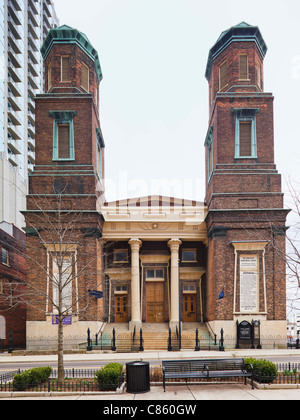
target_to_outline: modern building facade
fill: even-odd
[[[67,290],[61,297],[64,302],[65,330],[65,344],[71,347],[86,339],[87,328],[94,334],[108,331],[113,326],[125,334],[142,329],[149,332],[185,331],[191,332],[198,328],[219,336],[221,328],[230,345],[241,340],[248,345],[251,338],[245,325],[258,325],[261,344],[286,345],[286,325],[285,264],[275,249],[285,250],[286,210],[284,209],[280,178],[274,160],[273,95],[264,91],[263,63],[267,49],[259,29],[244,22],[222,33],[210,52],[206,72],[210,94],[210,118],[206,141],[206,194],[204,203],[160,196],[141,197],[113,202],[104,202],[104,145],[99,116],[99,84],[102,78],[99,57],[86,36],[75,29],[65,25],[49,32],[42,49],[45,66],[45,93],[36,97],[36,162],[31,176],[26,215],[28,252],[39,264],[29,264],[27,279],[41,294],[37,298],[40,310],[29,308],[27,319],[27,347],[32,348],[55,346],[57,334],[56,320],[59,296],[56,283],[60,273]],[[69,226],[62,238],[59,232]]]
[[[0,169],[0,194],[1,198],[0,209],[0,220],[14,224],[20,228],[24,227],[24,219],[20,211],[26,209],[26,198],[28,183],[28,172],[32,172],[35,159],[35,104],[34,99],[36,94],[42,91],[44,82],[43,65],[40,49],[50,28],[57,26],[58,22],[52,0],[0,0],[0,52],[1,56],[0,69]]]

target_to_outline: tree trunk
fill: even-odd
[[[58,325],[58,382],[61,383],[64,381],[64,368],[63,349],[63,345],[64,347],[63,340],[63,318],[60,314],[59,316]]]
[[[63,303],[62,292],[62,264],[59,264],[59,271],[58,294],[58,382],[61,383],[64,381],[64,366],[63,353],[64,341],[63,324],[63,320],[64,318],[62,312]]]

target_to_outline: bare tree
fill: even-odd
[[[291,209],[291,212],[289,218],[290,226],[287,232],[286,237],[287,244],[286,253],[283,257],[285,258],[287,270],[288,301],[291,311],[296,310],[296,311],[300,310],[300,300],[299,296],[300,280],[300,183],[289,179],[287,182],[288,189],[287,198],[288,204]]]
[[[279,276],[285,276],[287,284],[287,305],[290,311],[296,310],[300,310],[300,300],[299,296],[300,280],[300,183],[289,178],[286,182],[288,192],[285,194],[286,198],[286,205],[290,210],[288,217],[288,227],[283,227],[281,222],[276,222],[266,218],[266,222],[269,231],[274,233],[267,236],[262,235],[261,239],[267,240],[272,250],[280,262],[280,266],[273,267],[274,272]],[[249,216],[252,230],[247,230],[249,235],[256,235],[259,230],[252,218]],[[283,238],[285,242],[285,247],[282,243],[278,238]]]
[[[97,219],[96,211],[92,214],[76,210],[76,202],[68,202],[68,209],[65,209],[66,203],[62,193],[53,194],[51,199],[38,196],[33,200],[35,209],[25,212],[28,233],[26,251],[27,264],[28,268],[27,274],[26,293],[22,298],[31,312],[46,314],[52,313],[57,327],[58,381],[64,381],[64,363],[63,359],[64,347],[64,324],[69,317],[75,314],[82,317],[90,311],[94,312],[94,318],[99,319],[99,313],[95,298],[91,298],[89,290],[99,290],[103,283],[103,272],[101,266],[101,257],[97,251],[97,243],[98,239],[94,223]],[[87,249],[92,244],[92,249]]]

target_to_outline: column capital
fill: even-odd
[[[138,251],[142,245],[142,241],[140,239],[136,238],[133,238],[128,241],[130,242],[128,242],[131,247],[132,250],[134,250]]]
[[[178,251],[180,246],[182,243],[183,242],[179,239],[171,239],[170,241],[169,239],[168,245],[172,252],[173,251]]]

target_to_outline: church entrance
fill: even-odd
[[[147,282],[146,293],[146,304],[147,308],[146,312],[147,316],[147,322],[152,323],[160,323],[164,322],[164,282]]]
[[[125,295],[116,295],[115,298],[115,322],[118,323],[124,323],[128,322],[128,298],[127,294]]]
[[[184,294],[183,297],[183,322],[196,322],[196,294]]]

